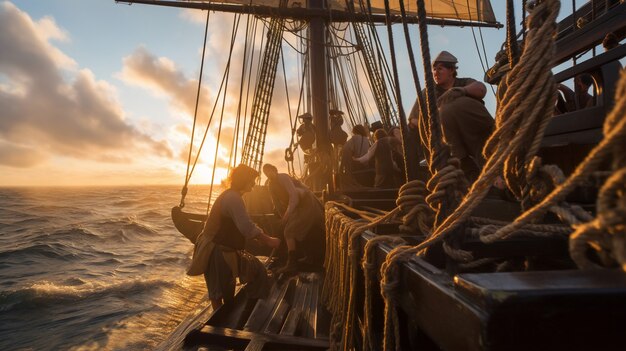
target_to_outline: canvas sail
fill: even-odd
[[[457,20],[490,23],[497,23],[489,0],[424,0],[428,17],[435,19]],[[187,2],[196,2],[250,5],[257,6],[278,7],[280,0],[223,0],[219,1],[184,1]],[[385,13],[385,4],[384,0],[370,0],[373,13],[381,14]],[[346,1],[340,0],[328,0],[330,8],[334,10],[345,11],[347,8]],[[354,8],[356,12],[366,12],[367,1],[363,0],[348,0],[354,4]],[[416,1],[405,1],[405,9],[408,15],[416,16],[417,7]],[[288,8],[307,8],[307,0],[288,0],[287,5]],[[400,12],[399,0],[389,0],[391,11],[396,14]]]

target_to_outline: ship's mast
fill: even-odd
[[[329,125],[328,120],[329,112],[328,89],[328,81],[326,51],[326,28],[327,24],[324,18],[320,16],[310,18],[309,31],[309,46],[311,81],[312,107],[315,126],[316,126],[316,149],[321,160],[330,160],[331,146],[329,135]],[[313,10],[322,10],[325,6],[325,0],[309,0],[309,8]],[[328,184],[332,193],[332,182],[330,178],[330,172],[324,172],[320,180],[324,186]]]

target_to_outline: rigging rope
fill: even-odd
[[[190,144],[187,164],[186,171],[185,182],[182,190],[181,191],[181,198],[179,207],[183,208],[185,205],[184,201],[188,191],[188,184],[191,177],[190,170],[191,156],[193,148],[193,143],[195,132],[195,128],[197,120],[197,115],[200,95],[202,78],[203,73],[204,61],[206,49],[206,44],[208,33],[208,27],[210,16],[210,11],[207,11],[207,16],[206,20],[204,37],[202,54],[201,63],[198,81],[198,85],[196,98],[194,112],[194,117],[191,135],[191,139]]]
[[[233,142],[231,148],[231,153],[229,161],[229,165],[236,166],[237,162],[237,153],[239,142],[239,132],[241,124],[241,117],[243,96],[244,84],[246,79],[246,75],[245,75],[248,62],[248,50],[250,34],[250,23],[253,18],[251,15],[247,15],[246,28],[246,39],[244,42],[244,47],[241,77],[239,96],[237,111],[236,125],[235,125]],[[244,117],[244,125],[245,123],[245,115]]]
[[[243,151],[242,159],[243,163],[259,171],[262,163],[268,122],[278,62],[283,34],[283,28],[284,18],[275,17],[271,21],[266,45],[263,58],[259,72],[259,76],[253,102],[250,124]],[[286,6],[286,0],[281,0],[281,7]]]
[[[230,46],[229,55],[226,68],[226,82],[224,90],[224,94],[222,98],[222,109],[220,115],[220,119],[218,129],[218,134],[216,140],[216,145],[212,171],[211,177],[211,181],[210,185],[209,194],[213,194],[213,188],[215,176],[215,172],[217,168],[217,161],[219,150],[220,141],[222,125],[223,120],[227,89],[228,85],[228,79],[230,71],[230,67],[232,56],[234,46],[240,19],[242,15],[235,15],[233,19],[233,27],[231,35],[231,41]],[[208,201],[207,210],[207,214],[211,206],[210,205],[211,201]]]
[[[575,262],[582,268],[591,268],[596,266],[585,257],[587,241],[595,241],[600,249],[607,251],[613,251],[623,269],[626,262],[624,255],[624,227],[626,205],[624,196],[625,172],[624,148],[626,137],[626,74],[622,69],[621,77],[616,93],[616,103],[610,114],[606,117],[604,125],[604,138],[589,154],[570,176],[570,177],[550,193],[545,199],[528,210],[513,222],[503,227],[492,235],[488,240],[494,240],[507,237],[520,227],[538,218],[547,212],[550,208],[564,199],[567,194],[580,185],[599,168],[606,158],[612,155],[614,159],[613,166],[614,172],[606,181],[598,197],[598,214],[595,220],[578,226],[570,238],[570,253]]]

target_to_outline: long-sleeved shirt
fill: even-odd
[[[342,148],[341,166],[344,171],[352,170],[352,164],[353,158],[361,157],[366,154],[370,146],[369,139],[361,135],[355,134],[346,142]]]
[[[278,173],[276,179],[270,183],[270,187],[275,205],[283,217],[286,214],[291,215],[299,203],[303,192],[307,191],[307,189],[303,184],[296,180],[291,178],[289,175],[282,173]]]
[[[375,160],[375,182],[374,186],[378,188],[392,188],[398,185],[399,169],[393,160],[392,153],[392,146],[401,143],[400,141],[393,137],[385,137],[376,141],[370,148],[366,154],[356,159],[355,160],[361,163],[367,163],[373,156]]]
[[[228,217],[232,220],[237,228],[245,238],[253,238],[262,233],[262,231],[252,220],[248,214],[244,203],[240,193],[232,189],[228,189],[222,193],[216,202],[220,200],[220,207],[221,215]]]

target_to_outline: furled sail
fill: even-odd
[[[426,5],[427,17],[434,19],[438,19],[471,21],[487,23],[497,23],[489,0],[424,0]],[[194,1],[216,4],[220,3],[227,4],[233,4],[274,7],[278,7],[280,0],[221,0],[219,1]],[[328,0],[329,5],[332,10],[347,11],[346,0]],[[372,13],[385,13],[385,4],[384,0],[370,0],[372,8]],[[367,13],[367,1],[361,0],[347,0],[352,2],[356,12]],[[307,0],[288,0],[287,8],[307,8]],[[415,1],[405,1],[404,5],[408,15],[416,15],[417,6]],[[399,0],[389,0],[390,8],[393,13],[400,13]]]

